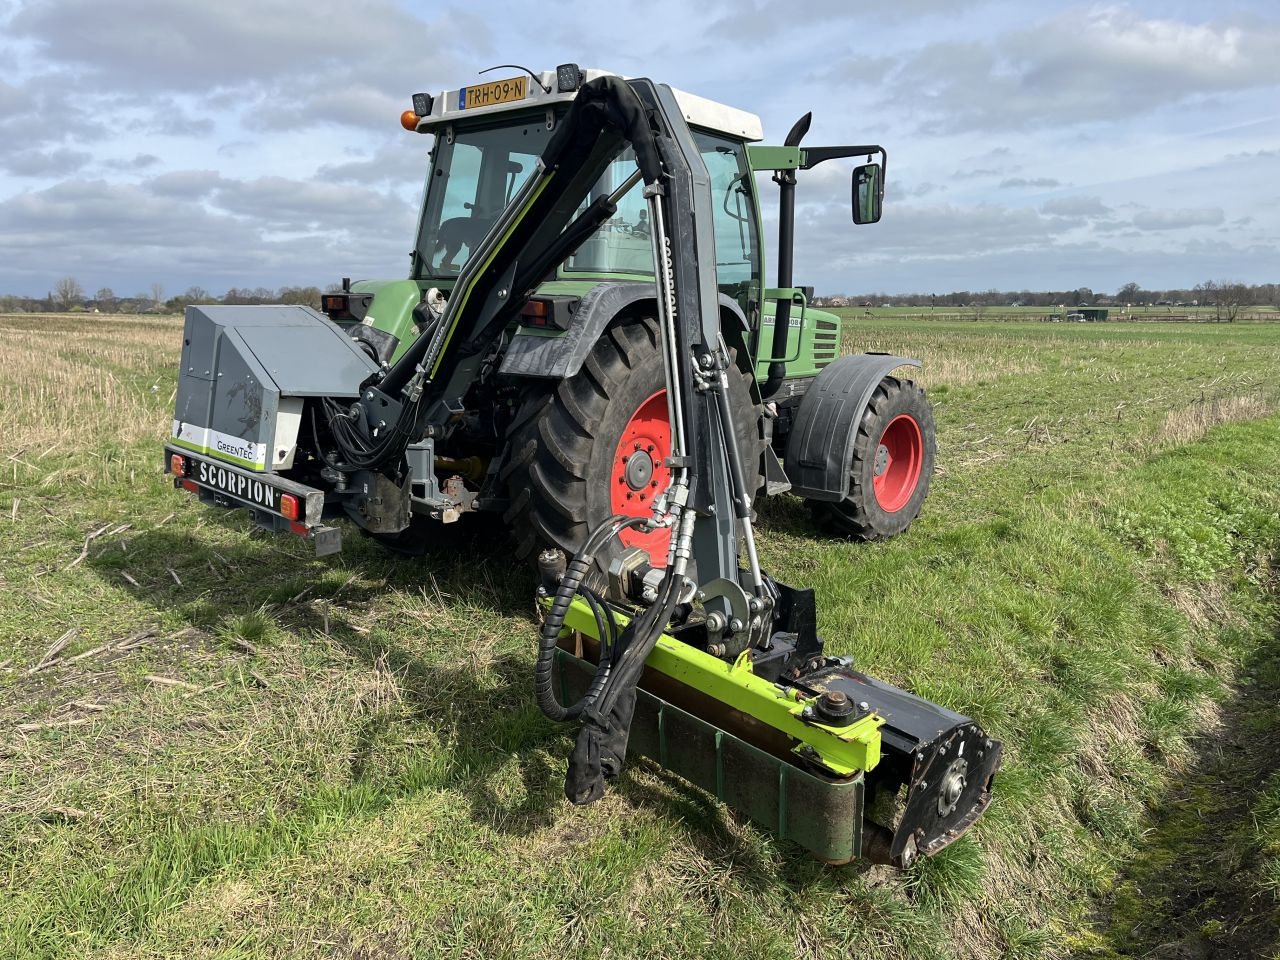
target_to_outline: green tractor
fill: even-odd
[[[573,553],[591,528],[612,513],[645,516],[666,479],[670,440],[661,352],[657,341],[654,266],[646,203],[638,182],[617,199],[612,214],[533,290],[491,361],[494,374],[486,412],[469,409],[472,424],[436,447],[436,455],[460,462],[455,502],[427,509],[425,515],[450,522],[468,510],[501,510],[523,557],[552,544]],[[731,393],[736,407],[764,404],[763,431],[745,427],[742,438],[760,494],[798,494],[809,503],[819,524],[834,534],[871,541],[903,532],[922,509],[934,463],[934,427],[928,399],[914,382],[891,374],[892,362],[874,356],[845,358],[840,365],[873,376],[876,386],[849,445],[832,464],[818,398],[833,375],[817,379],[841,354],[841,317],[810,307],[811,288],[795,287],[792,278],[796,172],[851,153],[854,148],[803,148],[810,117],[801,118],[780,147],[760,145],[762,122],[751,114],[676,90],[711,182],[716,284],[724,328],[741,374]],[[460,269],[529,175],[578,88],[560,91],[536,76],[468,87],[433,97],[420,94],[401,121],[406,128],[434,138],[409,279],[360,281],[324,298],[324,310],[382,364],[398,360],[454,289]],[[780,210],[776,287],[767,286],[758,174],[770,174],[779,188]],[[884,150],[858,147],[883,159],[854,171],[854,190],[870,197],[872,209],[855,211],[858,224],[878,220]],[[626,150],[606,168],[579,209],[615,192],[636,170],[634,154]],[[404,533],[378,536],[384,544],[412,551],[440,534],[424,517]],[[624,533],[618,546],[643,548],[662,562],[670,532]],[[606,74],[589,69],[587,82]]]
[[[933,421],[923,390],[894,373],[919,361],[881,354],[840,355],[840,319],[808,307],[808,294],[791,281],[796,172],[838,158],[859,158],[850,187],[854,223],[879,220],[886,158],[880,145],[803,147],[807,115],[778,147],[758,146],[760,123],[754,116],[644,80],[566,66],[414,99],[403,126],[435,137],[409,279],[351,284],[324,298],[325,316],[302,306],[188,307],[167,471],[207,505],[245,509],[258,525],[310,538],[321,556],[341,549],[341,518],[394,549],[413,550],[479,511],[504,518],[522,555],[536,561],[542,618],[534,671],[534,696],[548,718],[580,722],[564,789],[572,803],[592,803],[619,774],[628,751],[644,754],[829,862],[865,857],[902,866],[945,847],[974,823],[988,804],[1003,748],[972,720],[866,675],[848,657],[825,654],[813,590],[783,584],[761,568],[754,532],[756,497],[791,491],[838,534],[872,540],[902,532],[919,513],[934,463]],[[777,287],[765,287],[757,174],[771,172],[781,198]]]

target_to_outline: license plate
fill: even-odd
[[[187,478],[203,486],[276,513],[280,513],[281,499],[284,492],[258,478],[237,470],[199,459],[191,458],[191,465]]]
[[[516,77],[510,79],[502,80],[460,88],[459,92],[458,108],[464,110],[503,104],[526,98],[528,77]]]

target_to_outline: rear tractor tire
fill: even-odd
[[[816,521],[827,530],[841,536],[867,541],[884,539],[904,532],[919,514],[929,488],[936,455],[936,437],[931,405],[923,389],[911,381],[885,376],[873,394],[855,435],[850,471],[850,488],[847,497],[840,502],[809,501]]]
[[[653,497],[665,489],[671,472],[664,462],[672,450],[658,322],[650,317],[614,322],[597,341],[580,370],[550,391],[528,398],[513,422],[508,459],[502,471],[510,503],[505,519],[514,536],[517,556],[530,559],[545,547],[558,547],[573,556],[590,532],[611,515],[650,516]],[[752,401],[749,376],[734,367],[729,376],[729,399],[745,473],[754,493],[761,481],[761,407]],[[651,532],[623,531],[595,560],[600,574],[624,547],[637,547],[649,553],[652,566],[666,566],[671,531],[662,528]]]

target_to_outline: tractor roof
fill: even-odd
[[[542,71],[535,81],[526,75],[515,79],[524,81],[524,96],[500,104],[467,106],[467,91],[491,87],[494,81],[484,80],[470,86],[447,91],[434,98],[430,114],[421,118],[417,128],[419,132],[427,132],[442,124],[477,117],[487,117],[537,106],[551,107],[572,102],[577,91],[557,92],[557,71]],[[693,126],[725,134],[733,138],[759,142],[763,137],[762,123],[757,115],[673,88],[673,92],[687,122]],[[588,69],[582,71],[582,83],[604,76],[619,76],[611,71]]]

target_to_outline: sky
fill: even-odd
[[[796,282],[830,293],[1089,288],[1110,293],[1131,280],[1153,290],[1211,281],[1280,282],[1280,5],[1274,0],[1166,0],[1097,5],[1047,0],[906,0],[868,6],[843,0],[712,0],[627,6],[590,3],[467,5],[385,0],[0,0],[0,283],[0,292],[44,296],[61,276],[75,276],[89,294],[104,286],[128,297],[161,284],[170,295],[187,289],[330,284],[340,279],[405,276],[430,141],[398,125],[413,92],[457,88],[493,64],[518,63],[545,70],[566,61],[652,79],[760,114],[767,142],[779,143],[801,113],[815,114],[807,145],[881,142],[889,154],[885,212],[879,225],[851,225],[848,162],[804,172],[798,189]]]

